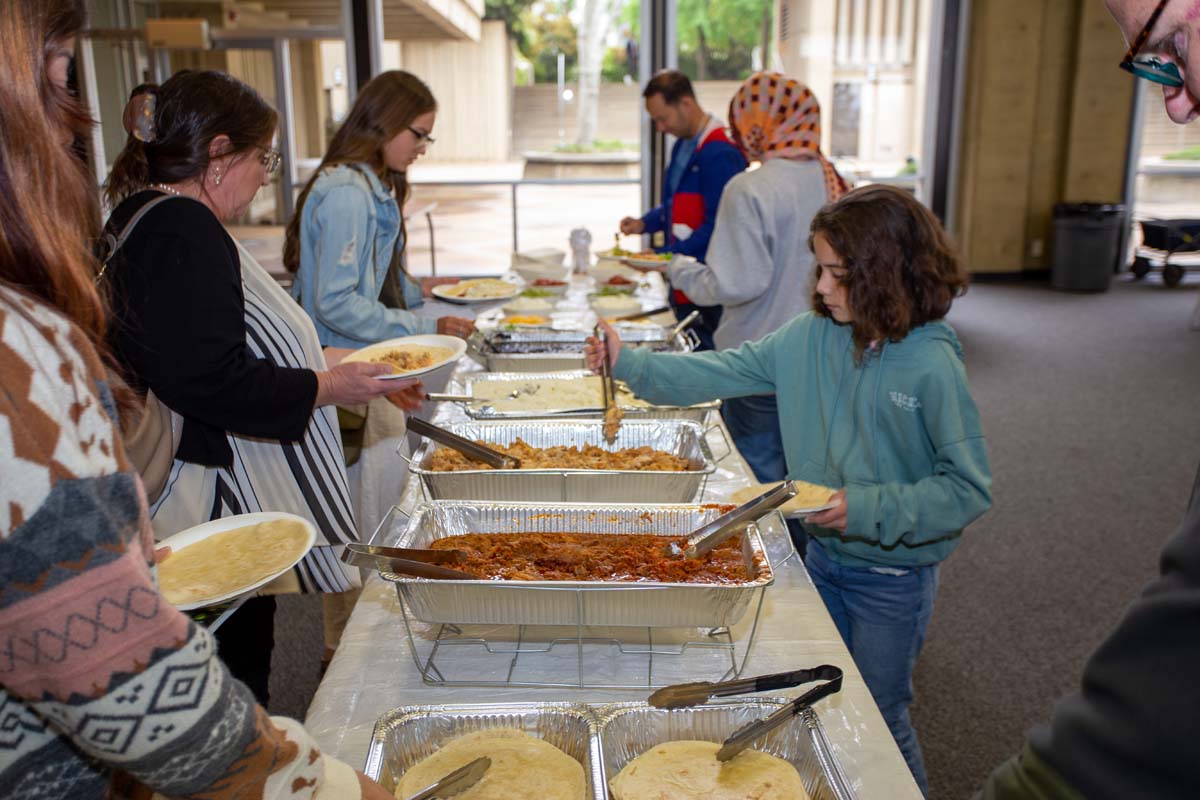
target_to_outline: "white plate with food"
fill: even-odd
[[[456,337],[438,334],[424,334],[390,339],[362,348],[343,358],[343,363],[356,361],[387,364],[396,370],[393,374],[378,376],[380,380],[390,380],[423,376],[457,360],[466,353],[466,342]]]
[[[530,297],[520,296],[507,302],[501,307],[504,312],[511,315],[534,314],[548,314],[555,309],[556,301],[541,297]]]
[[[800,480],[794,480],[797,490],[797,495],[779,508],[785,517],[802,517],[806,515],[834,508],[838,504],[829,500],[838,490]],[[757,484],[735,491],[730,498],[731,502],[742,504],[765,492],[778,486],[779,481],[767,485]]]
[[[509,281],[491,278],[461,280],[457,283],[435,286],[431,291],[432,295],[447,302],[458,304],[469,304],[500,301],[514,298],[521,290],[520,286]]]
[[[636,268],[643,269],[660,270],[665,271],[670,265],[674,257],[674,253],[656,253],[653,251],[645,251],[622,258],[623,263]]]
[[[309,521],[295,515],[281,512],[259,512],[228,517],[189,528],[158,543],[157,547],[169,546],[172,552],[158,566],[158,587],[171,604],[184,611],[215,605],[257,590],[290,570],[309,552],[316,540],[316,529]]]
[[[628,295],[619,294],[615,295],[594,295],[589,297],[589,305],[598,316],[606,318],[628,314],[635,314],[643,310],[643,305],[641,301]]]

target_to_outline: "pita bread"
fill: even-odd
[[[308,551],[309,533],[305,525],[295,520],[277,519],[218,533],[173,552],[158,567],[159,588],[168,601],[176,605],[203,603],[247,588],[287,568]]]
[[[713,741],[684,741],[663,742],[629,762],[609,783],[614,800],[775,800],[805,800],[809,797],[794,766],[779,757],[755,750],[745,750],[727,762],[717,762],[716,755],[721,746]]]
[[[826,505],[836,490],[831,488],[795,479],[798,494],[780,508],[785,515]],[[735,491],[730,501],[740,505],[769,490],[780,485],[780,481],[769,484],[757,484]]]
[[[493,762],[479,783],[456,796],[457,800],[585,800],[588,793],[582,763],[547,742],[515,729],[501,728],[473,732],[450,740],[434,753],[409,769],[398,782],[395,792],[396,798],[408,798],[459,768],[482,756],[488,756]]]

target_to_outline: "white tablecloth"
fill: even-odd
[[[394,586],[373,575],[353,613],[333,661],[311,704],[305,725],[324,750],[360,768],[365,759],[376,719],[398,706],[428,704],[562,701],[583,702],[635,701],[645,699],[646,689],[446,687],[425,685],[413,657]],[[831,663],[846,672],[841,692],[818,702],[816,708],[837,756],[860,798],[920,798],[919,790],[802,564],[794,557],[776,568],[776,583],[767,590],[757,634],[743,675],[771,673]],[[576,681],[576,652],[573,645],[541,655],[521,655],[520,677],[526,681]],[[751,482],[748,466],[735,451],[721,463],[708,485],[705,501],[722,500]],[[712,681],[716,654],[702,653],[695,662],[676,662],[667,671],[684,670],[684,679]],[[587,662],[590,669],[617,671],[614,682],[632,683],[638,668],[604,657]],[[462,647],[438,660],[467,668],[473,660],[496,659],[475,648]],[[754,618],[754,605],[733,631],[740,663]],[[427,658],[431,647],[432,627],[413,621],[418,655]],[[409,512],[422,501],[419,482],[411,481],[399,506]],[[447,403],[434,417],[441,422],[461,418],[462,412]],[[719,427],[708,434],[715,454],[725,451]],[[479,368],[465,360],[459,371]],[[781,694],[798,694],[804,687]]]

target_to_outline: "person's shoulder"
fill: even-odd
[[[341,204],[370,202],[376,193],[370,179],[356,165],[340,164],[323,169],[314,182],[306,202],[306,210],[310,208],[315,212],[319,210],[326,214],[337,211]]]

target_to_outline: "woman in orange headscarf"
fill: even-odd
[[[765,336],[808,308],[814,258],[807,244],[811,220],[818,210],[847,191],[847,184],[820,152],[820,110],[816,99],[806,85],[777,73],[758,72],[744,82],[731,100],[728,117],[734,140],[749,162],[759,162],[761,166],[735,177],[725,186],[705,264],[677,258],[669,270],[670,282],[699,304],[724,306],[725,310],[714,336],[716,349],[732,348]],[[725,400],[722,413],[735,442],[760,481],[782,480],[786,472],[774,394]]]

